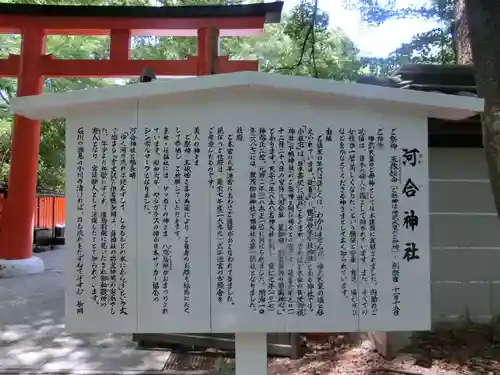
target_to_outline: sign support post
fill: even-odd
[[[267,374],[267,333],[235,333],[235,347],[236,369],[236,375],[263,375]]]

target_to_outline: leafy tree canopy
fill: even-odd
[[[359,10],[364,21],[372,25],[377,26],[394,19],[400,19],[419,18],[438,22],[439,26],[428,31],[417,34],[409,42],[404,43],[387,57],[379,58],[367,58],[362,61],[367,65],[377,74],[386,75],[403,64],[414,63],[450,64],[455,62],[455,53],[452,40],[454,8],[453,0],[432,0],[425,6],[410,6],[402,8],[396,6],[396,0],[377,1],[373,0],[359,0],[353,3],[346,3],[346,7]]]

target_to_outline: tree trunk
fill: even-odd
[[[485,107],[482,121],[483,141],[490,180],[495,202],[496,209],[500,217],[500,44],[498,40],[500,33],[500,0],[464,0],[472,54],[476,75],[476,83],[479,95],[485,99]]]
[[[454,9],[454,30],[453,41],[456,53],[456,59],[458,64],[468,65],[472,65],[472,57],[468,26],[467,19],[465,11],[465,4],[466,0],[455,0]]]
[[[500,106],[491,106],[487,105],[485,108],[485,112],[483,118],[483,141],[488,169],[489,177],[494,198],[495,205],[497,212],[500,218]]]

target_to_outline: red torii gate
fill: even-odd
[[[257,34],[262,31],[265,23],[280,23],[283,2],[242,5],[223,5],[164,7],[113,6],[58,6],[15,4],[0,4],[0,34],[22,34],[21,55],[11,55],[6,59],[0,59],[0,77],[18,77],[17,96],[38,95],[42,93],[44,77],[81,77],[110,78],[139,77],[143,69],[151,68],[157,76],[191,76],[233,72],[245,70],[258,70],[258,61],[232,61],[224,56],[218,56],[218,51],[213,46],[214,37],[225,36],[244,36]],[[12,138],[11,165],[9,177],[9,194],[4,205],[1,221],[0,246],[0,260],[22,260],[32,258],[33,221],[36,204],[38,149],[40,138],[40,122],[15,115]],[[134,36],[197,36],[198,54],[185,60],[130,60],[130,39]],[[110,58],[105,60],[61,60],[45,53],[45,35],[110,35]]]

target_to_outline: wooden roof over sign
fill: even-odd
[[[390,76],[382,79],[370,76],[360,78],[361,83],[386,86],[418,91],[435,92],[463,96],[477,96],[473,66],[457,65],[408,64],[398,69]],[[429,146],[434,147],[482,147],[482,136],[480,115],[475,116],[457,121],[429,118]]]
[[[162,98],[182,96],[184,100],[191,95],[197,95],[201,92],[207,94],[241,89],[248,90],[269,90],[275,95],[287,94],[305,97],[313,97],[326,103],[342,101],[347,102],[352,101],[358,105],[374,105],[390,107],[402,106],[408,110],[413,109],[421,111],[428,117],[452,120],[458,120],[470,117],[483,110],[483,100],[478,98],[465,97],[435,93],[428,93],[384,87],[370,86],[308,77],[273,74],[262,72],[245,71],[226,74],[218,74],[179,80],[157,80],[147,84],[119,85],[96,89],[80,90],[62,93],[47,93],[40,96],[28,96],[13,98],[11,102],[11,111],[32,119],[45,120],[63,117],[75,110],[79,110],[86,106],[105,105],[123,101],[133,102],[147,98]]]
[[[474,71],[473,66],[457,65],[408,64],[403,66],[392,74],[398,76],[405,80],[411,81],[407,89],[422,91],[435,92],[465,96],[477,96],[477,92],[474,75]],[[458,121],[450,121],[439,119],[429,119],[429,146],[434,147],[482,147],[482,142],[481,120],[479,114],[472,117]]]

